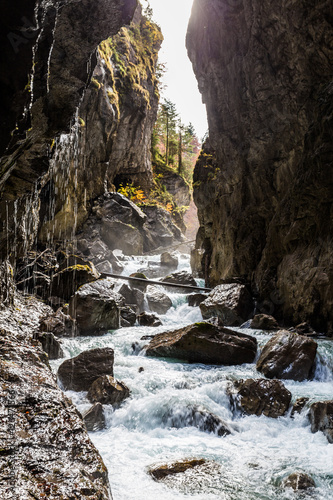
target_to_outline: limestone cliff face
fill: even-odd
[[[97,62],[91,81],[78,110],[76,123],[73,127],[71,134],[62,137],[55,145],[51,161],[51,168],[42,192],[41,227],[38,238],[45,244],[51,237],[57,240],[70,239],[81,226],[88,216],[94,200],[105,192],[113,189],[114,184],[133,183],[147,190],[151,186],[152,180],[151,155],[150,151],[152,130],[156,119],[159,97],[156,69],[158,52],[163,38],[159,28],[141,14],[141,6],[137,7],[131,26],[123,27],[118,34],[102,42],[97,50]]]
[[[333,54],[333,4],[327,0],[294,2],[265,0],[195,0],[187,36],[188,51],[208,113],[209,137],[194,172],[194,198],[198,208],[200,227],[198,241],[205,250],[204,266],[210,283],[215,284],[224,278],[242,276],[251,283],[253,290],[258,293],[258,307],[292,322],[307,320],[320,329],[331,328],[333,319],[332,208],[333,195],[332,154],[333,133],[332,120],[333,104],[332,58]]]
[[[2,42],[0,88],[1,92],[0,187],[1,198],[0,213],[2,221],[0,239],[0,257],[7,257],[15,244],[16,252],[21,253],[34,241],[38,224],[38,199],[39,181],[49,168],[49,150],[56,135],[69,130],[71,121],[96,64],[96,47],[102,40],[117,33],[120,27],[130,22],[137,4],[137,0],[106,0],[56,1],[28,0],[14,3],[6,0],[2,6],[1,27],[1,38]],[[16,218],[19,222],[13,223]]]

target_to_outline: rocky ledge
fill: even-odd
[[[73,404],[59,388],[49,366],[47,357],[38,341],[34,340],[34,332],[37,331],[40,318],[50,313],[52,309],[31,297],[24,298],[18,295],[14,301],[14,305],[0,311],[0,379],[1,383],[0,402],[1,469],[2,485],[11,497],[26,500],[33,498],[46,498],[51,499],[72,498],[106,500],[112,499],[106,468],[98,452],[90,440],[81,416]]]

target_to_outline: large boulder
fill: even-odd
[[[65,390],[83,391],[87,391],[93,382],[102,375],[109,375],[113,376],[114,352],[112,348],[95,348],[97,349],[88,350],[81,353],[77,356],[73,358],[65,360],[59,367],[57,375],[60,382]]]
[[[285,387],[282,382],[276,380],[256,379],[258,380],[250,379],[246,380],[240,380],[234,383],[235,393],[231,395],[231,399],[235,406],[245,413],[251,415],[255,415],[259,416],[263,414],[268,417],[276,418],[285,415],[289,407],[291,400],[291,393]]]
[[[257,363],[257,370],[264,374],[268,378],[290,379],[298,381],[301,381],[309,378],[313,367],[317,350],[317,343],[312,339],[286,331],[280,331],[269,340],[263,349]]]
[[[146,297],[149,307],[152,312],[156,312],[158,314],[165,314],[172,306],[172,302],[170,298],[164,293],[156,287],[150,285],[147,289]]]
[[[83,285],[71,299],[69,303],[69,314],[76,320],[77,330],[80,335],[99,335],[113,329],[118,329],[120,326],[120,321],[121,309],[124,304],[124,298],[113,290],[114,283],[106,279]]]
[[[127,255],[141,255],[143,252],[143,236],[139,229],[129,224],[116,220],[103,219],[101,226],[101,236],[110,249],[120,249]]]
[[[164,277],[163,281],[169,283],[183,285],[187,285],[196,287],[198,285],[197,284],[194,278],[191,274],[186,271],[178,271],[180,272],[175,272],[169,275]]]
[[[103,375],[95,380],[90,387],[87,396],[90,402],[94,403],[98,402],[104,404],[118,405],[131,394],[127,386],[122,382],[118,381],[109,375]]]
[[[101,430],[105,428],[105,417],[103,407],[101,403],[96,403],[84,413],[83,413],[82,417],[88,431],[97,431]]]
[[[174,244],[178,241],[182,241],[183,237],[180,229],[173,222],[171,214],[166,210],[159,206],[155,205],[143,205],[142,210],[147,217],[147,221],[144,226],[145,232],[144,250],[146,253],[159,247],[168,247]]]
[[[190,362],[197,363],[224,365],[233,365],[253,362],[257,351],[257,342],[255,338],[223,327],[218,327],[206,322],[200,322],[175,331],[157,334],[145,348],[147,356],[175,358]]]
[[[333,443],[333,399],[328,401],[319,402],[313,403],[310,407],[310,411],[309,416],[311,424],[311,431],[313,432],[322,431],[325,435],[330,443]]]
[[[142,291],[138,288],[130,286],[125,283],[121,287],[118,292],[119,292],[119,294],[123,296],[127,304],[135,307],[136,311],[139,312],[143,311],[144,303],[144,292]]]
[[[253,311],[254,304],[251,296],[245,285],[233,283],[217,285],[208,296],[208,298],[200,304],[200,309],[204,319],[208,319],[211,317],[219,317],[225,325],[230,326],[240,325],[247,320]]]
[[[250,327],[251,329],[272,330],[278,330],[279,326],[276,320],[273,316],[265,314],[256,314],[251,321]]]
[[[198,293],[193,293],[188,296],[188,305],[191,307],[196,307],[200,305],[203,301],[207,299],[207,295],[206,294]]]

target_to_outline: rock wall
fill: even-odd
[[[6,1],[2,7],[1,26],[1,37],[2,47],[0,64],[2,69],[0,79],[1,100],[0,179],[0,215],[3,222],[0,229],[0,257],[4,258],[15,249],[21,255],[34,241],[38,225],[38,192],[40,188],[40,181],[49,168],[49,155],[55,138],[61,133],[69,131],[71,121],[96,64],[96,47],[100,42],[117,33],[120,27],[130,22],[137,4],[136,0],[107,0],[55,1],[29,0],[18,4]]]
[[[41,226],[38,239],[43,243],[49,242],[50,237],[56,240],[70,239],[87,219],[92,206],[93,200],[109,190],[114,190],[114,183],[133,183],[147,190],[151,186],[152,180],[151,157],[150,151],[152,130],[156,119],[159,99],[158,84],[155,73],[158,53],[163,37],[158,27],[141,14],[141,6],[137,7],[133,21],[130,26],[122,28],[118,34],[102,42],[97,50],[97,63],[89,86],[77,112],[77,120],[70,134],[61,137],[54,148],[50,171],[42,192]]]
[[[333,199],[332,150],[333,137],[332,112],[333,83],[332,78],[333,4],[326,0],[303,0],[299,2],[260,0],[195,0],[187,36],[187,48],[208,113],[209,136],[194,172],[194,199],[197,205],[200,223],[198,243],[206,252],[202,263],[211,286],[226,278],[241,276],[251,283],[253,290],[258,296],[258,310],[272,313],[288,322],[308,321],[318,329],[331,329],[333,318],[332,203]]]

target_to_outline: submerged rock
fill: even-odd
[[[277,418],[286,414],[288,410],[291,400],[291,394],[280,381],[276,380],[256,379],[250,379],[246,380],[240,380],[234,383],[236,393],[231,395],[232,402],[241,410],[250,415],[255,415],[259,416],[263,414],[268,417]]]
[[[176,358],[194,363],[199,363],[223,365],[228,365],[250,363],[254,361],[257,349],[257,343],[256,339],[250,336],[221,327],[217,327],[209,323],[201,322],[175,331],[157,334],[147,346],[145,346],[145,351],[147,356]]]
[[[87,397],[90,402],[94,403],[98,402],[104,404],[118,405],[125,399],[129,397],[130,393],[129,388],[122,382],[118,381],[109,375],[103,375],[95,380],[90,387],[88,392]]]
[[[263,349],[257,363],[257,370],[264,374],[268,378],[290,379],[298,381],[301,381],[309,378],[314,365],[317,349],[317,343],[312,339],[286,331],[280,331],[269,340]]]
[[[283,483],[285,487],[291,488],[296,491],[299,490],[306,490],[315,487],[315,483],[313,479],[307,474],[300,472],[296,472],[291,474],[290,474]]]
[[[208,298],[200,304],[200,308],[203,318],[206,319],[215,316],[219,317],[226,326],[240,325],[247,320],[253,311],[254,304],[251,296],[245,285],[234,283],[225,284],[219,285],[212,290],[208,296]]]
[[[165,314],[172,306],[172,302],[169,296],[164,293],[156,287],[152,286],[148,286],[147,290],[146,297],[149,307],[152,312],[156,312],[158,314]]]
[[[297,413],[301,413],[304,408],[310,399],[307,397],[301,397],[296,400],[293,406],[291,413],[291,417],[293,418],[296,412]]]
[[[311,424],[311,431],[314,433],[318,431],[322,431],[327,438],[329,443],[333,443],[333,400],[329,400],[331,401],[326,401],[313,403],[310,407],[310,411],[309,416]]]
[[[75,318],[78,332],[81,335],[99,335],[113,329],[118,329],[120,326],[121,307],[125,305],[123,297],[113,290],[114,285],[111,281],[104,279],[82,286],[71,299],[69,303],[69,312],[72,317]]]
[[[163,417],[163,422],[168,426],[178,428],[191,427],[195,427],[204,432],[213,433],[222,436],[229,435],[231,432],[228,424],[219,417],[200,405],[179,405],[175,404]]]
[[[57,375],[60,382],[65,390],[83,391],[87,391],[93,382],[102,375],[108,375],[113,376],[114,352],[112,348],[97,348],[82,352],[77,356],[73,358],[65,360],[59,367]]]
[[[164,465],[152,467],[149,468],[148,473],[156,480],[162,480],[167,476],[175,474],[182,473],[189,469],[192,469],[198,466],[202,465],[206,463],[206,459],[191,459]]]
[[[83,413],[83,420],[85,424],[88,431],[99,431],[105,429],[105,417],[103,407],[101,403],[97,402],[89,409]]]
[[[272,330],[278,330],[279,326],[276,320],[273,316],[265,314],[256,314],[251,321],[250,327],[251,329]]]

